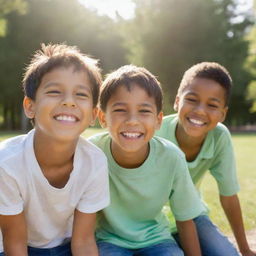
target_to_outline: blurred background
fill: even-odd
[[[173,112],[172,105],[180,80],[185,70],[194,64],[203,61],[216,61],[223,65],[230,71],[234,84],[232,98],[226,124],[230,127],[248,127],[253,129],[256,124],[256,27],[254,23],[255,6],[252,0],[127,0],[4,0],[0,0],[0,130],[25,130],[29,127],[22,111],[22,101],[23,93],[20,85],[25,66],[29,61],[34,51],[40,48],[41,43],[65,43],[71,45],[76,45],[84,52],[100,60],[100,65],[104,74],[125,64],[132,64],[144,66],[157,76],[163,87],[165,100],[164,109],[165,115]]]
[[[169,114],[173,112],[172,107],[176,92],[184,71],[192,65],[202,61],[217,61],[228,69],[233,79],[234,87],[229,112],[225,122],[232,131],[248,131],[244,133],[232,133],[232,138],[235,150],[241,191],[240,196],[246,230],[255,230],[256,226],[255,212],[256,206],[255,198],[256,188],[256,160],[255,156],[256,134],[256,26],[254,21],[256,12],[256,1],[250,0],[0,0],[0,141],[15,135],[23,133],[31,127],[22,110],[22,103],[23,93],[21,87],[22,76],[25,67],[29,62],[34,51],[40,48],[40,43],[65,43],[71,45],[76,45],[84,52],[100,60],[100,66],[105,74],[125,64],[132,64],[144,66],[157,76],[164,89],[164,113]],[[203,193],[211,210],[210,215],[214,222],[227,234],[231,234],[231,230],[220,207],[216,184],[208,173],[202,187]],[[100,131],[97,127],[86,131],[83,136],[87,137]],[[251,241],[255,241],[255,233]]]

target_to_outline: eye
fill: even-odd
[[[81,98],[88,98],[89,96],[87,93],[79,92],[75,94]]]
[[[141,113],[151,113],[152,111],[148,109],[142,109],[138,111]]]
[[[207,105],[211,108],[218,108],[218,106],[214,104],[209,104]]]
[[[186,101],[192,102],[196,102],[196,99],[194,98],[185,98]]]
[[[51,91],[47,91],[46,94],[53,95],[57,95],[61,93],[60,91],[56,90],[49,90]]]
[[[114,109],[113,112],[125,112],[125,109],[117,108],[119,109]]]

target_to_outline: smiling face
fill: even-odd
[[[67,68],[62,67],[54,69],[44,75],[36,93],[35,101],[25,96],[24,103],[24,109],[28,118],[34,118],[35,122],[36,136],[40,135],[40,134],[46,138],[49,137],[53,140],[61,140],[63,141],[76,140],[83,131],[95,120],[97,109],[93,107],[93,100],[90,82],[86,73],[81,71],[74,72],[74,68],[71,66]]]
[[[149,140],[153,137],[155,130],[159,128],[162,120],[162,112],[158,113],[156,106],[155,99],[149,96],[146,91],[135,84],[136,85],[132,85],[130,92],[126,87],[121,85],[112,95],[107,103],[106,110],[105,112],[100,111],[99,117],[102,126],[107,127],[112,138],[112,143],[111,147],[113,156],[118,163],[122,166],[122,159],[129,157],[131,166],[133,163],[142,163],[146,159],[149,148]]]
[[[203,140],[209,131],[215,128],[218,122],[224,121],[226,115],[227,109],[225,99],[225,91],[223,87],[218,83],[213,80],[202,78],[194,78],[191,82],[176,98],[175,103],[175,108],[178,112],[179,119],[177,131],[181,138],[184,134],[186,136],[193,137],[198,139]]]

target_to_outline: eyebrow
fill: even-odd
[[[221,103],[221,100],[217,99],[219,98],[212,97],[208,99],[212,100],[210,101],[214,101],[220,103]],[[191,95],[193,96],[197,96],[199,95],[193,92],[187,92],[189,93],[185,94],[185,96]]]
[[[47,83],[44,87],[44,89],[47,89],[54,86],[58,86],[62,84],[60,83],[54,82],[51,82]],[[89,87],[91,86],[87,87],[81,84],[76,85],[77,87],[77,88],[85,90],[89,92],[91,91],[91,87]]]
[[[112,107],[125,106],[128,104],[124,102],[117,102],[113,104]],[[138,105],[141,107],[146,107],[153,108],[153,105],[149,103],[143,103]]]

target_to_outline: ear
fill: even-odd
[[[158,113],[160,114],[157,115],[157,123],[156,128],[157,130],[160,129],[162,122],[163,116],[163,112],[162,111]]]
[[[179,102],[180,98],[177,94],[174,102],[174,106],[173,107],[175,111],[178,111],[179,106]]]
[[[23,106],[25,115],[30,119],[33,119],[35,116],[35,102],[30,98],[26,96],[25,95],[23,102]]]
[[[105,113],[101,110],[99,110],[98,114],[98,118],[101,126],[102,128],[106,128],[107,126],[106,117]]]
[[[227,114],[228,108],[227,106],[223,108],[222,113],[222,117],[220,121],[221,122],[223,122],[225,119]]]
[[[94,126],[95,124],[96,119],[98,115],[99,110],[98,107],[94,107],[96,108],[93,108],[92,113],[92,119],[90,123],[90,126]]]

